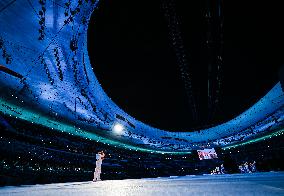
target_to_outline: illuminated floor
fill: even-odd
[[[124,180],[112,180],[97,182],[85,182],[63,183],[15,187],[9,186],[0,188],[0,195],[27,195],[31,196],[60,195],[81,195],[79,196],[90,195],[112,196],[119,195],[123,196],[130,195],[139,195],[143,196],[156,195],[164,195],[162,196],[171,195],[221,195],[243,195],[241,196],[250,195],[284,195],[284,172],[271,172],[269,173],[243,174],[228,175],[189,176],[164,178],[146,179]]]

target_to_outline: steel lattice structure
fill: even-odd
[[[201,148],[205,146],[220,146],[226,148],[232,145],[239,145],[263,139],[282,133],[282,129],[271,129],[282,124],[283,117],[283,93],[280,83],[276,84],[269,92],[249,109],[230,121],[208,129],[185,132],[170,132],[149,126],[130,116],[115,104],[105,93],[95,75],[96,71],[90,64],[87,48],[87,36],[88,22],[92,13],[97,11],[99,1],[93,0],[1,0],[0,5],[0,93],[0,110],[2,114],[50,127],[55,131],[60,131],[124,148],[149,152],[168,153],[190,153],[191,150]],[[123,124],[125,128],[122,134],[115,134],[111,128],[117,123]],[[246,135],[240,139],[233,139],[242,134]],[[262,133],[260,138],[258,133]]]

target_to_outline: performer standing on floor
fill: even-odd
[[[100,151],[100,153],[99,151],[97,155],[96,153],[96,160],[97,158],[96,162],[96,166],[94,174],[94,178],[93,180],[94,182],[99,181],[101,181],[100,177],[101,171],[102,160],[104,159],[105,155],[104,151]]]

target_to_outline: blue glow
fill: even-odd
[[[275,126],[283,120],[283,112],[282,108],[284,104],[283,92],[278,82],[268,93],[249,109],[230,121],[211,128],[192,132],[170,132],[149,126],[131,117],[116,105],[105,93],[95,75],[95,71],[90,64],[87,49],[87,31],[89,18],[98,5],[98,1],[94,0],[83,1],[78,5],[78,1],[72,0],[70,5],[66,6],[64,0],[56,2],[45,0],[43,7],[37,0],[23,1],[16,1],[8,6],[9,0],[1,0],[0,9],[4,8],[0,13],[0,53],[4,54],[0,58],[0,64],[22,75],[25,79],[21,79],[0,70],[0,110],[3,114],[12,116],[35,123],[51,127],[58,131],[63,131],[83,137],[104,142],[121,147],[149,152],[168,153],[190,153],[191,150],[201,148],[204,144],[224,147],[231,145],[243,144],[249,141],[253,141],[259,132],[271,135],[270,126]],[[113,134],[112,130],[114,122],[122,125],[124,129],[121,135]],[[245,140],[234,140],[230,137],[236,137],[240,134],[246,134]],[[273,123],[265,120],[271,116],[277,116],[278,122]],[[80,128],[80,132],[74,130],[74,126]],[[249,135],[248,130],[253,130]],[[254,126],[260,122],[260,126]]]

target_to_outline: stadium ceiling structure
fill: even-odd
[[[88,23],[92,13],[96,11],[99,1],[93,0],[1,0],[0,5],[0,110],[2,114],[48,127],[53,131],[59,131],[64,132],[107,144],[128,149],[148,152],[181,154],[188,153],[195,149],[217,147],[227,148],[237,145],[242,145],[284,133],[281,128],[284,117],[284,105],[283,93],[280,83],[276,84],[270,91],[249,109],[230,121],[207,129],[184,132],[170,132],[149,126],[130,116],[121,109],[107,96],[96,77],[89,60],[87,48],[87,35]]]

